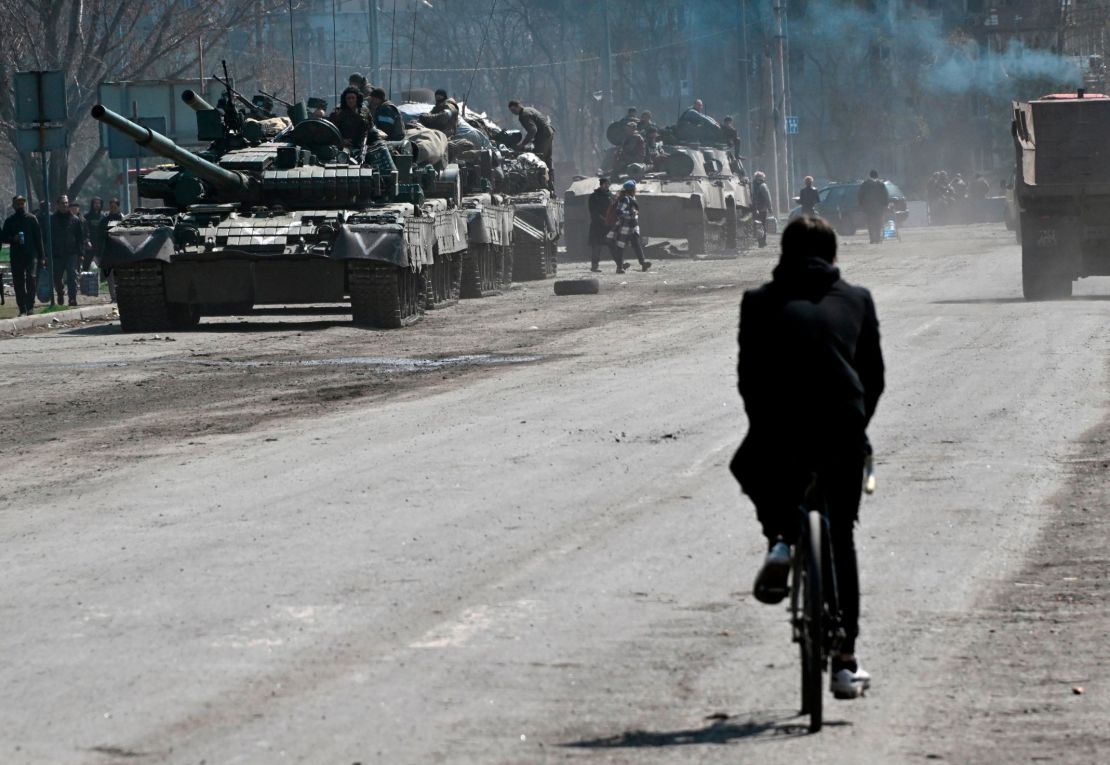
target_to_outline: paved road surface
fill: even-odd
[[[881,318],[890,379],[871,434],[879,455],[880,490],[862,509],[863,657],[876,685],[861,701],[828,703],[826,731],[807,736],[797,710],[797,668],[783,609],[760,606],[749,593],[763,544],[751,511],[726,472],[745,423],[734,385],[734,329],[740,290],[765,278],[771,255],[701,263],[665,262],[648,274],[606,275],[602,296],[556,300],[542,284],[436,313],[416,328],[390,333],[350,329],[341,315],[276,315],[169,337],[123,336],[110,324],[0,340],[4,417],[0,629],[0,761],[7,763],[331,763],[754,762],[1095,761],[1106,752],[1110,673],[1105,652],[1107,555],[1077,569],[1105,509],[1108,279],[1081,282],[1073,301],[1033,304],[1020,301],[1019,251],[1000,226],[908,231],[904,243],[872,248],[853,237],[841,250],[846,276],[873,288]],[[1068,596],[1038,600],[1035,586]]]

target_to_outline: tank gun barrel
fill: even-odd
[[[139,145],[162,157],[172,160],[184,169],[222,189],[234,191],[247,189],[249,185],[248,179],[239,173],[226,169],[206,160],[179,146],[162,134],[140,125],[97,103],[92,109],[91,117],[123,133],[133,139]]]
[[[214,107],[201,96],[192,90],[184,90],[181,95],[182,101],[191,108],[198,112],[201,111],[212,110]]]

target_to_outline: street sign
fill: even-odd
[[[797,135],[799,132],[799,116],[785,116],[786,134],[789,135]]]
[[[16,122],[56,122],[65,121],[68,117],[65,88],[65,74],[61,71],[32,71],[15,73],[14,78]]]
[[[34,127],[16,128],[16,150],[21,153],[51,151],[67,148],[67,132],[65,126],[44,126],[40,127]]]

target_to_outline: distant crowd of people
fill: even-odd
[[[655,123],[652,112],[631,107],[623,118],[616,123],[622,126],[623,134],[618,142],[615,136],[610,135],[610,140],[619,147],[613,157],[612,168],[614,173],[626,172],[633,167],[642,166],[645,170],[662,169],[668,156],[664,140],[664,129]],[[696,99],[691,106],[682,113],[673,129],[675,140],[691,140],[705,143],[724,144],[737,162],[739,173],[743,174],[739,153],[740,139],[732,115],[725,116],[720,123],[706,114],[704,103],[701,99]]]
[[[101,197],[92,197],[84,214],[80,203],[63,194],[56,198],[52,213],[43,202],[33,214],[26,210],[26,197],[17,194],[12,200],[12,214],[7,217],[0,232],[0,242],[9,246],[12,278],[19,315],[30,315],[34,310],[40,270],[46,268],[49,255],[53,281],[52,288],[58,304],[77,306],[78,274],[98,264],[106,242],[110,223],[123,219],[119,199],[111,198],[105,211]],[[47,230],[49,234],[49,254],[47,249]]]
[[[926,182],[926,195],[929,221],[931,225],[966,222],[971,222],[980,218],[983,214],[984,208],[991,191],[990,183],[980,174],[976,173],[970,185],[958,171],[950,177],[947,171],[940,170],[934,172]]]

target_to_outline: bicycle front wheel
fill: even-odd
[[[800,567],[800,603],[803,611],[800,647],[803,713],[808,713],[810,717],[809,732],[817,732],[822,728],[823,640],[822,544],[823,523],[820,512],[810,511],[807,516],[807,526],[799,541],[799,551],[803,557]]]

